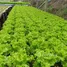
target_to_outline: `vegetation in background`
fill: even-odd
[[[8,2],[12,0],[10,0],[0,0],[0,2]]]
[[[0,4],[18,4],[25,5],[29,5],[31,3],[27,2],[0,2]]]

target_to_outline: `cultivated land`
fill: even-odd
[[[46,12],[44,12],[33,7],[27,6],[14,6],[9,15],[6,21],[3,25],[3,27],[1,31],[0,32],[0,67],[54,67],[52,66],[56,63],[54,62],[62,62],[61,64],[65,67],[67,67],[67,21],[66,21],[63,19],[59,17]],[[59,67],[57,66],[59,65],[55,66],[55,67]]]

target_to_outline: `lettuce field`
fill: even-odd
[[[67,21],[59,17],[46,12],[40,10],[30,6],[14,6],[10,13],[11,14],[9,14],[7,19],[3,25],[3,27],[1,31],[0,32],[0,67],[67,67]],[[62,65],[61,66],[57,65],[53,65],[57,62],[60,62],[60,60]]]

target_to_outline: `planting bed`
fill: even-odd
[[[17,5],[15,4],[20,5],[30,5],[30,3],[28,2],[0,2],[0,4],[14,4]]]
[[[3,27],[1,31],[0,32],[0,67],[67,67],[67,21],[66,21],[63,19],[59,17],[53,15],[46,12],[44,12],[33,7],[25,6],[14,6],[9,15],[7,20],[6,21],[3,25]]]

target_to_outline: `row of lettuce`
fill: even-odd
[[[30,3],[28,2],[0,2],[0,4],[15,4],[18,5],[16,4],[21,5],[30,5]]]
[[[54,62],[62,61],[62,65],[65,67],[67,67],[67,21],[65,21],[65,20],[61,18],[48,13],[42,11],[32,7],[26,6],[14,6],[14,7],[10,13],[6,22],[4,23],[3,28],[0,32],[0,67],[7,67],[5,66],[10,67],[49,67],[54,65],[56,63]]]

